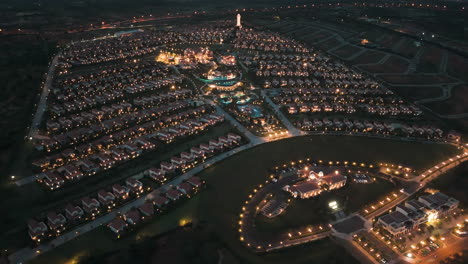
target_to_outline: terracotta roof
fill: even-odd
[[[162,196],[159,196],[155,198],[154,201],[155,205],[159,207],[160,207],[168,203],[168,199],[167,198]]]
[[[200,177],[194,176],[190,178],[186,181],[193,186],[197,187],[201,185],[202,185],[202,181],[201,181]]]
[[[154,207],[152,203],[150,202],[145,202],[144,204],[139,207],[139,209],[143,214],[148,215],[153,215],[154,213]]]
[[[118,217],[119,218],[116,218],[109,223],[108,226],[113,228],[114,229],[118,231],[122,231],[127,225],[125,222],[122,218]]]

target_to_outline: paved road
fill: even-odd
[[[401,203],[413,195],[420,190],[424,188],[426,184],[435,178],[443,174],[449,170],[457,166],[468,159],[468,152],[464,152],[464,153],[451,158],[436,165],[429,170],[423,173],[419,176],[413,179],[413,181],[420,182],[419,186],[414,190],[406,195],[401,196],[395,200],[385,205],[377,210],[366,216],[367,219],[371,219],[378,216],[383,214],[397,205]],[[393,260],[395,262],[400,262],[402,258],[408,260],[408,258],[406,258],[399,253],[399,257]],[[445,252],[447,255],[449,250],[445,250],[441,252]],[[425,261],[420,263],[426,263]],[[381,244],[384,246],[386,244]]]
[[[288,130],[290,135],[294,136],[298,136],[303,135],[303,133],[293,125],[291,123],[283,114],[280,110],[277,104],[273,103],[272,101],[265,91],[262,88],[261,93],[263,97],[264,97],[266,102],[273,108],[277,116],[286,127]]]
[[[333,235],[351,241],[351,236],[340,236],[339,234],[328,231],[323,233],[310,235],[296,239],[289,239],[282,234],[272,234],[269,238],[259,236],[255,231],[253,220],[257,212],[256,207],[270,190],[267,185],[256,193],[245,206],[245,209],[242,213],[243,215],[240,227],[242,231],[241,235],[247,245],[251,247],[258,252],[271,251],[287,247],[301,244],[320,239]],[[463,161],[468,159],[468,151],[464,154],[458,155],[447,160],[433,167],[445,165],[432,173],[428,178],[425,177],[421,179],[418,187],[413,189],[409,194],[400,194],[400,197],[383,206],[365,217],[360,216],[364,219],[371,219],[385,213],[410,197],[425,186],[429,181],[442,174],[461,163]],[[282,178],[275,184],[282,184],[288,180],[286,178]],[[374,264],[375,260],[368,255],[363,254],[371,258],[367,261]],[[365,222],[366,229],[370,229],[370,222]],[[391,261],[395,262],[400,261],[399,257]],[[415,178],[413,181],[418,182],[419,178]],[[357,247],[353,242],[351,246]],[[360,248],[355,249],[362,252]],[[347,217],[343,220],[346,221]]]
[[[142,205],[147,200],[154,198],[157,193],[164,192],[171,188],[171,187],[179,184],[183,181],[202,171],[206,168],[218,162],[249,148],[255,146],[251,143],[249,143],[219,155],[210,159],[184,174],[176,178],[157,189],[139,198],[128,203],[121,207],[117,208],[113,211],[92,221],[73,229],[57,238],[34,249],[28,248],[24,248],[10,255],[9,259],[11,263],[21,263],[31,259],[58,246],[67,242],[102,225],[106,224],[115,218],[118,214],[123,213],[135,207]],[[131,177],[141,177],[141,173],[140,172]]]
[[[147,199],[151,199],[158,192],[167,190],[173,186],[178,184],[208,167],[222,160],[249,148],[266,142],[265,139],[254,135],[220,107],[213,102],[208,100],[208,102],[216,107],[217,113],[222,114],[238,129],[251,140],[251,143],[242,146],[214,157],[203,163],[186,173],[162,186],[158,189],[135,200],[107,214],[74,229],[53,240],[34,249],[29,248],[25,248],[18,251],[9,256],[10,263],[20,263],[33,258],[42,253],[50,250],[80,235],[90,231],[99,226],[106,224],[116,217],[119,213],[128,211],[132,208],[143,204]],[[267,251],[271,250],[300,244],[323,238],[330,235],[330,231],[291,240],[285,239],[281,244],[277,243],[275,245],[265,246]],[[468,160],[468,152],[457,156],[446,162],[442,168],[438,169],[430,174],[427,178],[422,180],[421,188],[430,180],[443,173],[450,168],[454,167],[459,164],[463,160]],[[372,214],[376,216],[381,213],[383,213],[395,206],[396,204],[408,198],[403,196],[400,201],[398,199],[380,209]],[[28,181],[33,181],[36,179],[32,176],[16,184],[21,185]],[[47,88],[47,92],[45,96],[46,99],[49,88]],[[141,176],[140,173],[133,176]],[[52,82],[50,78],[49,84]],[[38,115],[42,116],[42,112]]]
[[[206,99],[205,101],[210,104],[214,106],[216,109],[217,114],[224,115],[224,116],[232,125],[246,136],[253,144],[252,146],[258,145],[269,141],[265,138],[259,137],[255,135],[247,129],[234,118],[211,100]],[[33,176],[24,177],[16,181],[15,184],[18,186],[20,186],[32,183],[36,181],[37,179],[36,175],[31,175]]]
[[[363,137],[384,139],[397,140],[403,141],[424,143],[439,144],[448,144],[456,146],[458,145],[449,142],[443,141],[426,140],[426,139],[393,136],[364,133],[360,133],[340,131],[306,131],[301,131],[299,136],[306,135],[326,135],[343,136],[341,135],[350,136]],[[223,114],[228,121],[235,127],[240,131],[252,142],[257,145],[287,138],[294,137],[290,132],[287,136],[276,138],[271,139],[266,137],[258,137],[252,133],[220,107],[213,103],[217,110],[217,114]],[[15,183],[18,187],[26,184],[32,183],[36,181],[36,176],[32,175],[33,176],[24,177],[16,181]]]
[[[423,264],[428,263],[432,263],[436,264],[452,255],[460,252],[464,250],[468,249],[468,237],[460,238],[457,237],[449,243],[445,243],[445,245],[441,248],[431,253],[425,257],[416,259],[413,263],[419,263]],[[454,235],[449,235],[452,236]],[[412,261],[407,261],[410,262]]]
[[[47,105],[47,98],[50,91],[52,87],[52,83],[56,66],[58,62],[58,58],[61,54],[59,52],[53,59],[50,65],[47,75],[46,80],[43,87],[39,103],[37,107],[36,112],[34,115],[33,119],[28,136],[28,137],[33,138],[36,136],[39,124],[40,124]]]
[[[286,240],[281,244],[272,245],[271,247],[266,247],[265,251],[268,252],[272,251],[286,248],[307,243],[321,239],[325,238],[331,235],[331,231],[326,231],[321,233],[302,237],[296,239]]]
[[[239,234],[243,242],[247,247],[251,247],[256,252],[267,252],[302,244],[325,238],[331,235],[331,230],[325,230],[320,233],[313,232],[313,233],[306,235],[307,229],[303,227],[288,231],[295,236],[290,238],[288,232],[267,233],[257,232],[255,225],[255,218],[259,211],[256,209],[268,193],[272,193],[281,189],[281,187],[294,181],[294,177],[283,176],[274,183],[268,184],[262,188],[261,188],[250,198],[248,203],[243,206],[242,217],[239,227],[242,230]],[[313,231],[317,231],[319,227],[315,226]],[[300,236],[296,236],[300,232],[304,233]]]
[[[445,173],[449,170],[457,166],[468,159],[468,152],[458,155],[440,163],[432,167],[431,169],[412,179],[413,181],[420,182],[419,187],[407,194],[402,195],[396,199],[373,212],[366,216],[365,218],[370,219],[376,217],[385,213],[389,210],[407,199],[420,190],[424,188],[427,183],[431,181],[435,178]]]
[[[205,99],[206,102],[212,105],[216,108],[217,113],[224,115],[227,120],[235,127],[239,130],[255,145],[264,143],[289,137],[299,136],[306,135],[341,135],[358,136],[374,138],[389,139],[405,141],[428,143],[449,144],[457,146],[457,145],[449,142],[443,141],[431,141],[424,139],[414,138],[383,135],[372,134],[366,133],[354,133],[343,131],[330,131],[326,132],[322,131],[307,131],[309,132],[302,131],[294,127],[289,121],[279,110],[277,105],[272,102],[268,96],[265,96],[269,104],[271,104],[273,108],[277,109],[279,116],[282,121],[287,127],[290,132],[288,136],[281,138],[276,138],[271,140],[265,137],[259,137],[255,135],[247,129],[234,118],[215,103],[209,99]],[[36,181],[36,176],[32,175],[34,176],[25,177],[18,180],[14,183],[18,186],[20,186],[31,183]]]
[[[333,240],[344,247],[349,253],[357,259],[360,263],[365,264],[378,264],[378,262],[366,251],[360,247],[357,243],[352,240],[337,238],[336,237],[332,237]]]
[[[217,114],[223,115],[233,126],[241,132],[255,145],[262,144],[260,143],[265,143],[266,141],[264,138],[256,136],[246,128],[239,122],[223,109],[221,107],[211,100],[207,99],[205,99],[205,101],[215,107],[216,109]]]

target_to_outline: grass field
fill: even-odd
[[[304,263],[312,260],[316,263],[327,263],[328,259],[332,259],[339,248],[330,241],[322,241],[288,250],[260,256],[252,254],[238,242],[236,224],[241,205],[248,195],[252,188],[266,179],[268,169],[282,163],[309,157],[326,160],[343,160],[369,162],[383,162],[402,163],[412,165],[419,169],[427,167],[457,152],[455,148],[447,145],[425,144],[343,136],[311,136],[293,138],[262,145],[238,154],[211,167],[199,174],[207,180],[208,187],[194,199],[187,202],[178,209],[162,217],[157,221],[142,228],[132,236],[116,242],[112,240],[110,235],[104,236],[105,232],[97,230],[84,235],[39,258],[31,263],[53,263],[53,259],[62,262],[81,252],[88,254],[98,254],[130,243],[123,240],[136,241],[138,236],[150,236],[158,233],[162,233],[173,227],[177,226],[182,219],[190,219],[204,223],[217,234],[228,248],[244,263]],[[342,261],[337,263],[348,263]]]
[[[395,86],[391,89],[396,92],[401,96],[405,98],[409,98],[413,100],[419,100],[431,98],[438,97],[443,95],[443,91],[441,87],[437,86],[424,86],[420,87],[414,86]]]
[[[468,187],[468,162],[464,162],[464,163],[442,175],[430,183],[428,187],[436,189],[449,195],[459,200],[460,202],[460,207],[464,208],[468,208],[468,192],[466,191]]]
[[[440,114],[445,115],[454,115],[459,114],[468,113],[468,85],[459,85],[454,87],[453,87],[451,91],[451,95],[448,99],[437,101],[432,102],[425,104],[425,106]]]

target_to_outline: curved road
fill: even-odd
[[[33,119],[28,135],[28,138],[34,138],[37,134],[38,127],[40,124],[44,113],[46,109],[47,98],[50,91],[52,87],[52,83],[56,65],[57,67],[58,60],[60,53],[56,54],[51,63],[49,69],[47,73],[46,80],[44,83],[39,102],[35,113]]]

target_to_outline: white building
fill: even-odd
[[[400,236],[416,228],[421,224],[432,221],[450,212],[459,206],[459,201],[442,193],[438,192],[431,195],[422,196],[417,199],[408,201],[403,205],[398,205],[392,213],[383,216],[379,218],[378,223],[394,236]]]
[[[237,14],[237,20],[236,27],[241,28],[242,28],[241,21],[241,15],[239,14]]]

